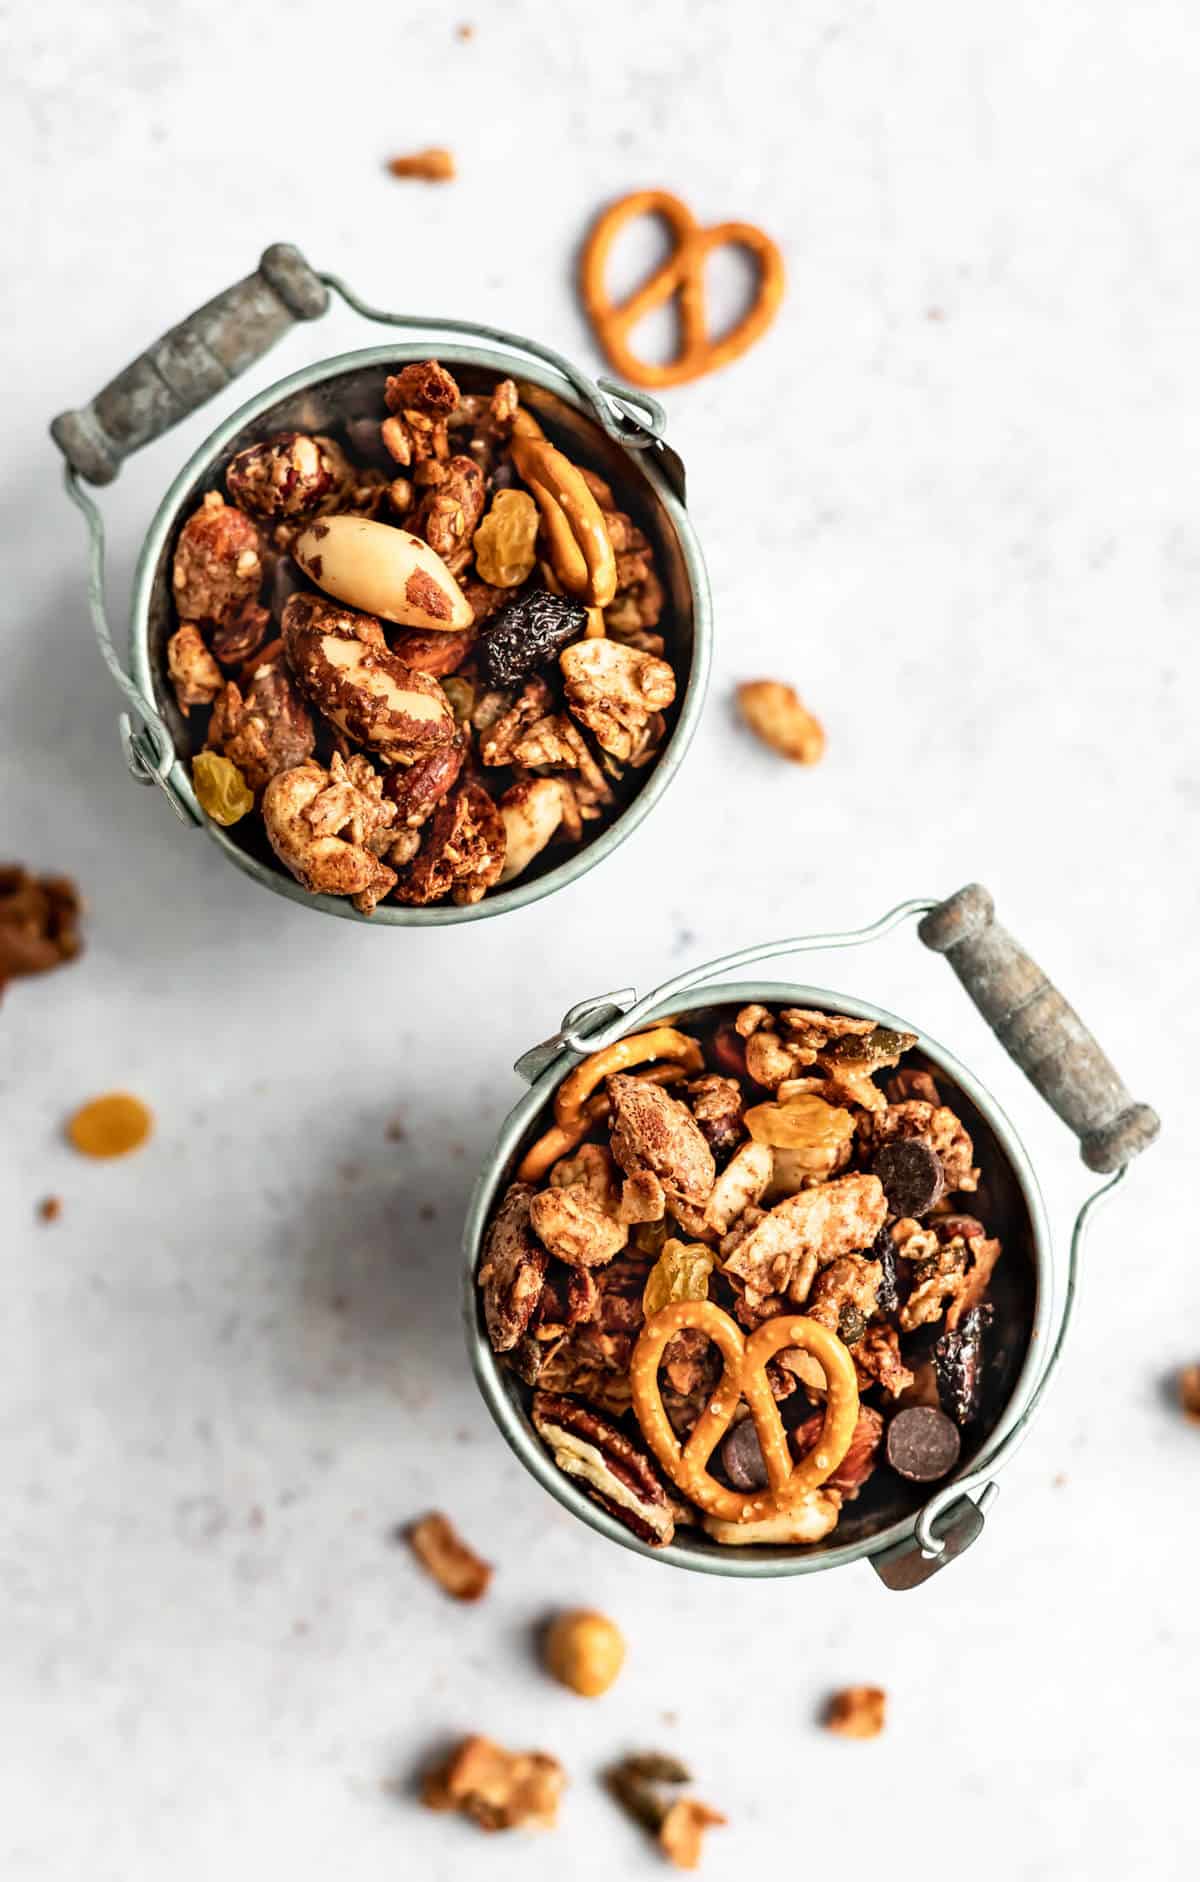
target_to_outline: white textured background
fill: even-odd
[[[659,1863],[594,1784],[596,1767],[633,1744],[674,1746],[733,1823],[710,1840],[707,1873],[999,1878],[1177,1878],[1197,1871],[1199,1436],[1172,1411],[1163,1379],[1200,1350],[1195,1178],[1197,716],[1200,26],[1192,4],[647,4],[313,5],[50,1],[11,12],[4,43],[4,657],[0,824],[7,853],[78,874],[92,902],[89,953],[78,969],[11,989],[1,1012],[3,1205],[0,1871],[14,1882],[206,1882],[210,1878],[651,1876]],[[85,621],[80,521],[64,502],[44,425],[284,237],[382,303],[502,323],[599,365],[572,290],[570,256],[600,202],[644,183],[675,188],[706,218],[754,218],[786,247],[791,290],[772,336],[732,370],[668,397],[714,582],[719,631],[710,709],[682,778],[627,849],[555,903],[445,936],[356,931],[262,894],[123,773],[112,690]],[[890,1596],[867,1570],[743,1589],[642,1564],[582,1530],[521,1475],[476,1403],[456,1329],[456,1233],[469,1179],[516,1087],[508,1063],[583,994],[664,974],[770,932],[863,922],[902,895],[945,891],[978,874],[1167,1125],[1095,1231],[1074,1345],[977,1550],[918,1594]],[[1026,1135],[1061,1233],[1089,1183],[1066,1135],[1000,1055],[944,968],[908,935],[811,973],[900,1009],[975,1064]],[[414,1808],[405,1787],[427,1748],[466,1728],[559,1752],[574,1780],[556,1837],[492,1839]],[[631,1639],[628,1674],[592,1706],[546,1684],[530,1653],[530,1628],[548,1606],[579,1600],[611,1610]],[[751,747],[730,721],[731,684],[759,672],[795,679],[830,730],[826,763],[793,773]],[[460,1612],[418,1576],[388,1531],[429,1504],[445,1505],[499,1566],[487,1604]],[[131,463],[104,498],[116,615],[159,491],[218,415],[213,410]],[[58,1131],[77,1101],[118,1084],[145,1094],[159,1121],[146,1153],[109,1168],[73,1159]],[[878,1745],[845,1745],[813,1726],[828,1688],[863,1679],[889,1688],[892,1724]],[[375,335],[335,316],[291,335],[245,387]],[[381,160],[430,141],[454,146],[462,180],[443,191],[389,181]],[[60,1223],[34,1223],[44,1194],[63,1196]]]

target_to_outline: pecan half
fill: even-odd
[[[649,1459],[606,1419],[569,1398],[541,1391],[534,1394],[531,1417],[535,1428],[551,1450],[559,1470],[581,1482],[595,1501],[644,1542],[658,1547],[671,1543],[675,1532],[671,1503]]]
[[[488,1232],[478,1277],[482,1292],[485,1323],[493,1350],[500,1352],[512,1351],[526,1332],[540,1297],[549,1261],[547,1251],[539,1244],[530,1225],[530,1205],[534,1192],[530,1185],[514,1184],[509,1187]]]
[[[398,823],[411,830],[420,829],[457,781],[466,757],[466,747],[462,740],[440,748],[406,767],[395,767],[387,773],[384,783],[385,795],[397,805]]]

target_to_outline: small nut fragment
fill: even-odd
[[[595,1610],[573,1609],[558,1614],[546,1630],[543,1645],[545,1664],[552,1677],[584,1697],[600,1696],[613,1685],[624,1663],[626,1648],[623,1634],[613,1621]]]
[[[409,1527],[406,1533],[409,1544],[424,1568],[451,1598],[467,1602],[479,1600],[487,1591],[493,1571],[461,1538],[448,1518],[442,1512],[432,1511]]]
[[[887,1696],[885,1690],[876,1686],[862,1685],[847,1688],[830,1695],[823,1723],[827,1730],[841,1736],[864,1740],[878,1737],[885,1728]]]
[[[512,1753],[486,1737],[474,1735],[462,1740],[452,1753],[424,1776],[421,1795],[425,1807],[439,1811],[456,1811],[475,1821],[485,1831],[501,1831],[518,1827],[553,1828],[566,1778],[560,1763],[550,1755],[538,1752]]]
[[[314,522],[298,538],[291,553],[302,569],[324,591],[356,609],[402,626],[454,630],[472,626],[475,614],[449,570],[428,542],[404,529],[366,518],[343,514]]]
[[[82,945],[79,928],[81,904],[77,887],[68,877],[34,876],[19,864],[0,865],[0,994],[7,981],[53,970],[79,955]]]
[[[1200,1364],[1193,1364],[1181,1369],[1178,1380],[1178,1392],[1180,1405],[1186,1417],[1195,1422],[1200,1423]]]
[[[673,1865],[685,1871],[699,1868],[704,1833],[708,1828],[727,1825],[728,1818],[696,1798],[679,1798],[668,1807],[658,1832],[658,1840],[664,1854]]]
[[[167,663],[168,673],[181,711],[186,715],[192,707],[210,705],[219,693],[224,682],[218,665],[205,643],[199,628],[195,624],[185,622],[170,637],[167,644]]]
[[[446,182],[456,179],[456,165],[451,151],[442,147],[430,147],[410,155],[392,157],[388,163],[388,171],[394,177],[404,179],[414,179],[432,182]]]
[[[263,577],[260,537],[255,523],[239,509],[225,503],[219,492],[211,491],[184,524],[176,546],[172,577],[174,601],[181,622],[223,624],[233,619],[247,602],[256,602]]]
[[[825,747],[825,733],[819,722],[805,707],[791,686],[778,681],[760,680],[742,683],[738,688],[737,699],[742,715],[749,727],[763,742],[789,760],[802,764],[813,764],[822,757]]]
[[[148,1140],[153,1128],[153,1115],[142,1101],[132,1094],[113,1092],[89,1101],[69,1119],[66,1128],[71,1143],[78,1151],[93,1158],[106,1159],[125,1155],[139,1148]]]
[[[524,778],[507,790],[498,802],[506,833],[506,848],[504,866],[498,881],[503,885],[519,876],[551,841],[563,820],[563,794],[559,779],[550,777]]]
[[[535,565],[539,514],[533,499],[522,489],[499,490],[474,535],[473,543],[478,577],[493,587],[508,588],[520,586],[531,574]]]

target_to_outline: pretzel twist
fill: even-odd
[[[788,1511],[825,1482],[846,1456],[855,1428],[859,1408],[857,1377],[850,1353],[833,1332],[808,1317],[786,1313],[764,1322],[747,1341],[733,1319],[711,1300],[685,1300],[663,1308],[647,1320],[635,1347],[630,1369],[633,1407],[641,1429],[658,1462],[686,1497],[709,1515],[741,1524]],[[705,1410],[682,1448],[663,1406],[658,1370],[666,1345],[683,1328],[696,1328],[714,1341],[723,1357],[722,1376]],[[815,1445],[794,1465],[766,1371],[767,1362],[785,1347],[799,1346],[816,1358],[825,1373],[827,1392],[824,1421]],[[711,1455],[730,1427],[738,1403],[744,1399],[750,1408],[767,1472],[770,1490],[741,1494],[716,1481],[707,1468]]]
[[[752,224],[731,221],[704,229],[681,199],[663,190],[642,190],[617,201],[600,215],[589,234],[581,260],[581,288],[585,309],[606,355],[618,372],[632,383],[653,389],[682,384],[725,365],[740,356],[763,335],[778,313],[786,284],[782,254],[770,237]],[[629,222],[648,214],[658,215],[670,228],[676,244],[668,258],[624,302],[613,303],[605,286],[610,252],[619,233]],[[758,275],[757,293],[750,307],[736,324],[714,340],[709,331],[704,270],[709,253],[726,245],[741,248],[754,258]],[[627,337],[646,315],[677,296],[681,348],[674,358],[662,364],[647,363],[631,350]]]

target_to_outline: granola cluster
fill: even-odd
[[[177,625],[166,646],[166,673],[192,729],[194,790],[204,812],[221,825],[260,826],[275,860],[311,893],[344,896],[368,916],[384,898],[415,906],[473,903],[598,832],[630,799],[664,743],[677,683],[661,626],[666,604],[651,545],[604,479],[562,455],[505,379],[486,396],[464,393],[444,366],[426,360],[387,377],[379,423],[353,420],[342,438],[286,431],[240,451],[179,532],[172,572]]]
[[[666,1025],[621,1041],[580,1064],[559,1087],[554,1126],[528,1148],[491,1222],[477,1276],[484,1322],[493,1349],[529,1389],[530,1420],[560,1468],[644,1542],[668,1544],[681,1524],[697,1526],[719,1542],[819,1542],[876,1472],[922,1485],[947,1475],[980,1419],[992,1313],[988,1292],[1002,1245],[967,1207],[980,1184],[970,1133],[914,1056],[915,1037],[840,1013],[751,1005],[707,1013],[692,1035]],[[686,1473],[667,1470],[637,1394],[636,1350],[680,1319],[656,1366],[662,1406],[679,1446],[687,1444],[722,1378],[722,1354],[684,1302],[713,1302],[739,1344],[770,1324],[817,1323],[848,1377],[851,1403],[843,1452],[813,1493],[758,1522],[717,1521],[680,1492]],[[765,1370],[794,1469],[817,1449],[833,1394],[829,1369],[780,1334]],[[769,1472],[758,1422],[741,1402],[708,1463],[717,1491],[766,1492]]]

